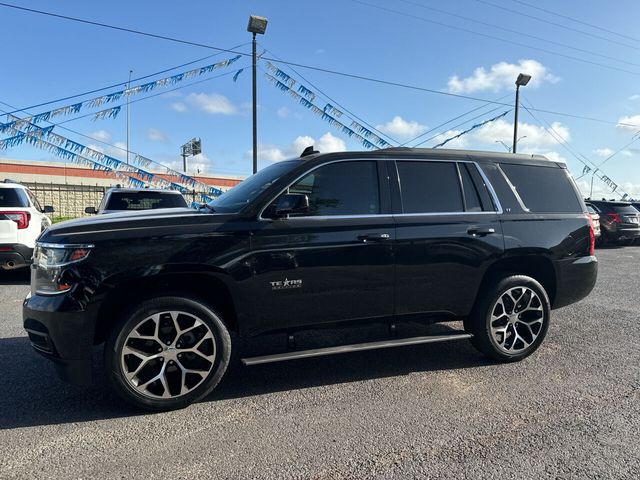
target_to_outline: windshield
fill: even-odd
[[[298,160],[278,162],[263,169],[249,177],[208,204],[215,212],[228,213],[237,213],[282,176],[299,164]]]

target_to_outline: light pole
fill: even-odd
[[[126,163],[129,164],[130,139],[130,118],[129,99],[130,95],[127,95],[127,105],[126,103],[127,109],[127,147],[126,145],[127,153],[127,159]],[[127,91],[130,87],[131,78],[133,71],[134,70],[130,70],[129,75],[129,77],[127,85]]]
[[[517,143],[518,139],[517,135],[518,123],[519,96],[519,90],[520,86],[526,86],[531,79],[531,75],[520,73],[517,78],[516,82],[515,111],[514,126],[513,145],[512,149],[512,153],[516,153],[517,149]]]
[[[257,86],[256,82],[257,74],[256,38],[256,35],[265,33],[268,21],[265,17],[251,15],[248,22],[247,31],[252,33],[252,87],[253,103],[252,107],[253,115],[253,173],[257,173]]]

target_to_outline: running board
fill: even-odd
[[[245,358],[241,359],[242,363],[248,366],[276,362],[305,358],[377,349],[440,342],[454,340],[470,339],[474,335],[467,333],[457,333],[453,334],[413,337],[394,339],[379,341],[337,346],[307,350],[295,351],[269,355]]]

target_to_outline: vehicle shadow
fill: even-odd
[[[286,391],[406,375],[417,372],[473,368],[491,364],[488,360],[478,354],[466,340],[361,352],[246,367],[241,364],[239,357],[243,352],[234,354],[229,368],[220,385],[204,402],[235,399]],[[41,425],[74,423],[149,414],[130,407],[112,393],[106,384],[103,370],[99,367],[101,351],[96,351],[94,384],[87,387],[69,385],[58,379],[52,363],[33,352],[26,337],[0,339],[0,391],[5,392],[0,398],[0,430]]]
[[[0,270],[0,286],[7,285],[30,285],[30,269],[26,268],[22,268],[15,270]]]

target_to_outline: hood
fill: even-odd
[[[53,243],[89,243],[130,238],[153,237],[168,235],[190,235],[215,231],[216,227],[232,219],[235,215],[213,213],[207,210],[198,211],[190,208],[169,208],[165,209],[145,210],[133,212],[129,211],[116,213],[99,215],[61,222],[50,227],[42,233],[38,241]]]

